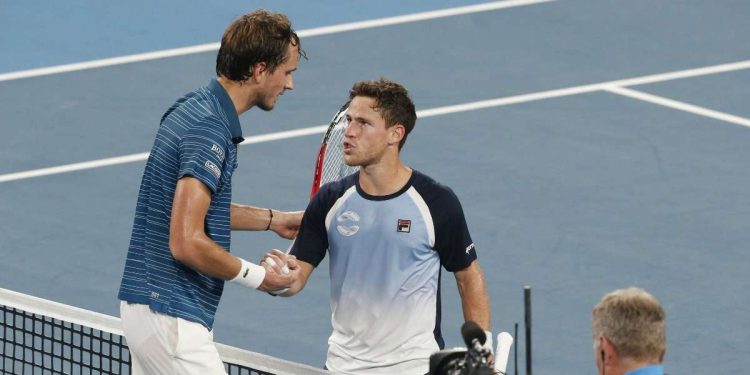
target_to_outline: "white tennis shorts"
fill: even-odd
[[[124,333],[130,350],[132,366],[131,375],[170,374],[203,375],[227,375],[213,340],[213,333],[201,324],[154,312],[146,305],[128,303],[121,300],[120,313]]]

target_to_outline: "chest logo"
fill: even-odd
[[[402,219],[398,219],[397,226],[397,232],[404,233],[410,233],[411,221],[411,220]]]
[[[359,228],[357,224],[360,220],[360,216],[356,212],[352,211],[345,211],[337,217],[337,222],[339,223],[336,228],[339,233],[344,236],[352,236],[358,232]]]
[[[223,162],[225,157],[225,153],[223,149],[219,146],[216,144],[212,144],[211,150],[216,153],[216,154],[218,157],[220,162]]]

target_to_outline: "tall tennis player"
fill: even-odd
[[[299,39],[286,16],[259,10],[243,16],[231,24],[223,35],[216,63],[217,77],[207,85],[180,98],[163,115],[141,182],[131,239],[119,294],[123,329],[132,357],[134,374],[185,374],[204,375],[225,374],[224,366],[213,342],[212,328],[216,311],[226,280],[251,288],[268,291],[290,286],[297,276],[299,270],[293,260],[287,262],[291,272],[283,273],[279,267],[257,265],[230,254],[230,230],[272,230],[284,238],[295,238],[302,212],[283,212],[232,203],[232,176],[237,166],[237,148],[243,139],[238,116],[256,106],[264,110],[273,110],[280,95],[294,86],[292,76],[303,53]]]

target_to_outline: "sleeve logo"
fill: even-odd
[[[473,243],[466,247],[466,251],[465,249],[466,254],[469,254],[470,252],[470,251],[475,249],[475,244]]]
[[[207,169],[217,178],[221,175],[221,171],[220,168],[210,161],[206,161],[203,166]]]

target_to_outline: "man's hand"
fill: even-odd
[[[304,211],[285,212],[281,211],[274,211],[274,215],[269,229],[278,234],[281,238],[292,239],[296,238],[301,222]]]
[[[300,269],[299,265],[293,255],[289,255],[276,249],[271,252],[266,254],[260,264],[266,269],[266,275],[262,283],[258,289],[276,294],[280,294],[287,290],[299,277]]]

